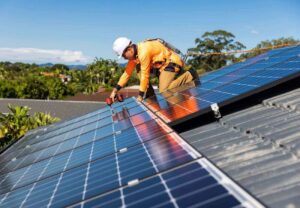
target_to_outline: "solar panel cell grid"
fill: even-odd
[[[219,70],[211,72],[212,73],[207,74],[204,76],[200,77],[201,82],[204,83],[207,81],[209,81],[218,77],[220,77],[232,72],[236,71],[238,69],[244,68],[248,66],[250,66],[258,62],[259,61],[266,60],[268,57],[280,54],[281,53],[287,51],[291,49],[291,47],[286,47],[288,48],[277,49],[270,51],[252,58],[250,58],[244,61],[245,62],[236,63],[236,64],[224,67]]]
[[[121,180],[121,185],[126,185],[130,180],[139,179],[156,174],[157,170],[160,171],[167,169],[192,160],[193,158],[184,150],[178,145],[171,135],[166,138],[162,138],[149,141],[142,145],[135,146],[122,153],[117,153],[116,157],[110,156],[87,164],[88,161],[94,161],[93,153],[98,154],[99,147],[102,148],[106,145],[93,146],[94,150],[92,153],[89,146],[75,153],[62,155],[54,160],[56,161],[54,166],[48,166],[44,172],[46,175],[40,175],[42,169],[44,169],[47,162],[37,166],[38,171],[32,168],[30,171],[37,174],[28,174],[21,176],[26,182],[26,183],[21,183],[13,187],[16,190],[12,192],[9,195],[24,189],[23,188],[17,189],[18,187],[23,186],[30,181],[33,182],[27,185],[27,189],[31,189],[32,185],[36,180],[38,184],[44,177],[48,177],[56,173],[60,173],[61,177],[57,186],[57,190],[54,189],[56,196],[54,205],[62,206],[70,203],[70,200],[81,200],[82,196],[82,191],[78,191],[78,187],[84,188],[84,179],[89,168],[89,177],[91,181],[91,186],[87,186],[86,195],[90,197],[92,193],[100,194],[102,189],[102,191],[109,191],[106,188],[111,186],[106,186],[96,189],[95,182],[102,186],[104,181],[108,181],[111,183],[111,179],[107,178],[107,176],[114,176],[115,180],[113,189],[118,187],[117,169],[119,169]],[[66,193],[69,197],[70,192],[81,193],[80,197],[76,194],[67,200],[64,200]],[[115,171],[115,172],[104,174],[101,182],[101,172],[106,170]],[[74,168],[70,168],[73,166],[85,161],[84,165]],[[153,168],[151,161],[152,159],[157,165],[158,169]],[[116,161],[111,161],[117,158],[119,166],[117,168]],[[92,192],[88,192],[91,187]],[[80,154],[80,158],[76,154]],[[98,162],[102,165],[97,165]]]
[[[183,140],[169,127],[140,103],[133,98],[129,98],[122,102],[84,116],[51,126],[31,134],[14,147],[14,152],[9,152],[0,157],[0,161],[7,163],[0,169],[0,207],[63,207],[73,205],[77,207],[88,207],[95,205],[102,207],[120,206],[135,207],[162,206],[166,207],[205,206],[209,207],[225,205],[232,208],[245,200],[252,205],[257,202],[246,193],[234,194],[222,181],[209,167],[209,162],[203,162],[203,157]],[[158,95],[159,101],[156,111],[162,115],[181,118],[185,114],[196,112],[210,105],[215,97],[200,86],[195,90],[195,83],[179,88],[183,93],[177,93],[172,91]],[[201,94],[201,90],[207,94],[202,98],[190,97],[191,94]],[[230,93],[225,96],[221,94],[217,96],[227,100]],[[160,103],[166,105],[161,109]],[[230,179],[225,179],[231,183]]]
[[[9,161],[14,157],[19,158],[26,155],[36,151],[42,150],[53,145],[58,146],[60,142],[64,142],[69,139],[72,140],[70,143],[80,140],[75,146],[79,146],[83,142],[87,143],[92,137],[90,136],[94,134],[93,130],[97,127],[98,129],[100,125],[99,131],[101,132],[101,135],[97,134],[97,139],[107,136],[112,134],[112,129],[111,125],[112,121],[111,117],[106,117],[108,118],[98,120],[98,121],[93,123],[89,123],[89,125],[83,125],[86,123],[82,123],[82,127],[78,129],[71,130],[62,134],[48,138],[39,142],[26,144],[26,148],[28,145],[30,148],[21,149],[14,152],[2,159],[2,162]],[[133,116],[133,125],[137,125],[143,121],[150,119],[145,113],[142,115],[133,114],[138,116]],[[141,106],[138,113],[144,112],[144,110]],[[57,151],[57,153],[62,152],[63,148],[64,147],[60,146],[60,151]],[[69,145],[65,148],[71,148],[74,146]],[[79,134],[81,137],[77,138]],[[105,126],[102,129],[101,126]],[[121,120],[120,118],[117,119]],[[16,163],[18,162],[13,162]]]
[[[145,105],[159,116],[166,122],[171,124],[178,123],[182,120],[182,118],[195,116],[194,113],[199,115],[210,110],[210,105],[216,103],[222,104],[233,99],[240,98],[248,93],[253,93],[257,90],[262,90],[270,84],[289,78],[300,75],[299,61],[300,47],[299,46],[275,50],[262,55],[258,58],[246,61],[246,64],[236,64],[240,67],[231,67],[222,69],[204,76],[209,76],[210,78],[200,85],[195,84],[195,86],[190,85],[186,88],[182,87],[173,89],[157,95],[146,100]],[[220,72],[220,76],[216,75]]]
[[[241,202],[230,193],[224,184],[220,183],[215,177],[198,162],[194,162],[192,163],[183,165],[164,173],[161,173],[147,179],[141,181],[135,185],[123,187],[118,190],[105,194],[99,196],[83,202],[71,207],[77,207],[81,206],[86,207],[108,207],[114,204],[114,205],[130,207],[234,207],[239,205],[242,206]],[[196,190],[192,192],[189,190]],[[248,206],[252,207],[249,203]]]
[[[18,206],[27,204],[32,205],[30,202],[37,205],[47,204],[49,206],[63,206],[77,202],[119,187],[125,185],[132,180],[145,178],[172,167],[185,163],[194,159],[194,155],[192,156],[178,144],[177,137],[170,128],[166,126],[158,120],[147,114],[141,113],[125,119],[110,124],[92,131],[95,135],[90,143],[77,147],[80,136],[74,137],[70,139],[66,136],[67,140],[51,147],[58,153],[59,148],[67,151],[37,162],[35,157],[40,152],[34,152],[34,156],[29,154],[27,158],[31,157],[35,158],[34,163],[22,168],[14,170],[5,170],[6,174],[1,174],[1,204],[11,204],[10,198],[16,198],[16,195],[20,196],[19,200],[15,201],[15,205]],[[122,133],[115,132],[115,127],[119,122],[126,121],[131,121],[131,128],[119,129]],[[40,187],[47,187],[47,192],[52,194],[46,194],[40,199],[33,200],[34,196],[30,193],[36,193],[43,190],[36,190]],[[111,136],[105,137],[108,125],[110,127],[108,131]],[[90,138],[91,134],[87,137],[87,133],[82,135],[86,138]],[[44,186],[45,183],[53,184],[48,186]],[[101,122],[97,121],[96,128]],[[125,139],[130,135],[131,140]],[[104,136],[97,141],[96,138]],[[111,171],[106,173],[105,169]],[[85,131],[82,127],[80,131]],[[156,163],[156,168],[152,165]]]

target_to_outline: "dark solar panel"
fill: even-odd
[[[211,173],[207,165],[203,166],[193,161],[203,157],[199,154],[158,118],[132,97],[121,103],[114,104],[111,109],[107,107],[103,109],[69,121],[30,133],[10,151],[1,155],[0,186],[0,207],[61,207],[79,204],[86,207],[96,203],[101,207],[122,205],[144,207],[156,204],[174,206],[174,199],[181,208],[188,203],[202,203],[206,204],[208,199],[212,203],[223,203],[234,206],[249,200],[249,204],[257,202],[251,196],[235,188],[235,195]],[[190,186],[192,181],[195,185],[198,180],[192,177],[199,177],[199,184],[205,184],[213,181],[215,188],[206,190],[212,193],[203,194],[204,189],[201,185]],[[197,195],[193,195],[195,191],[200,193]],[[201,199],[194,198],[203,195]],[[180,193],[186,194],[181,198]]]
[[[264,90],[284,81],[300,76],[300,60],[299,56],[300,52],[300,46],[296,46],[274,50],[261,55],[255,58],[248,60],[244,63],[239,63],[211,73],[202,77],[203,83],[190,83],[184,86],[170,90],[147,99],[145,105],[163,119],[163,120],[171,125],[184,121],[184,118],[193,117],[207,112],[211,110],[211,105],[214,104],[221,106],[254,93]]]
[[[242,195],[236,196],[233,195],[234,191],[230,183],[226,184],[226,176],[215,172],[211,169],[206,167],[211,165],[206,159],[201,159],[192,163],[182,165],[174,169],[155,175],[154,176],[141,181],[137,181],[134,186],[129,185],[112,192],[106,193],[74,205],[71,207],[156,207],[239,207],[246,206],[245,201],[251,201],[247,206],[250,207],[261,207],[261,205],[246,198],[239,192]]]

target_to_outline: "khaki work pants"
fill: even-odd
[[[161,72],[159,78],[159,91],[160,93],[165,91],[166,90],[181,86],[182,85],[190,82],[194,79],[193,78],[190,72],[188,71],[185,72],[177,78],[175,80],[177,73],[163,70],[165,71],[163,71]],[[150,97],[156,94],[155,93],[155,92],[150,82],[146,93],[146,97]],[[141,74],[140,72],[137,74],[139,79],[140,79],[140,74]]]
[[[177,74],[174,72],[167,71],[163,71],[160,73],[159,80],[159,91],[160,93],[165,91],[166,90],[181,86],[182,85],[192,81],[193,79],[193,78],[190,72],[188,71],[185,72],[177,78],[175,80],[175,78]]]

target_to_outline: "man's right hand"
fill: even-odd
[[[114,103],[116,99],[117,90],[115,87],[111,93],[110,98],[111,98]]]

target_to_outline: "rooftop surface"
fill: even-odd
[[[300,204],[300,124],[300,89],[297,89],[265,100],[260,104],[225,116],[218,121],[184,132],[180,135],[187,141],[247,190],[267,205],[271,207],[298,207]]]
[[[131,98],[69,121],[55,124],[29,132],[26,136],[1,155],[0,160],[3,165],[0,170],[0,205],[13,205],[17,206],[30,205],[88,207],[95,205],[128,206],[144,207],[168,205],[174,207],[251,207],[299,207],[300,162],[299,129],[300,114],[299,107],[300,97],[299,82],[300,70],[299,47],[288,47],[271,51],[244,62],[229,66],[201,78],[201,85],[186,85],[162,94],[158,93],[155,99],[141,103]],[[223,117],[219,118],[219,107]],[[175,131],[181,132],[181,138]]]
[[[5,113],[9,113],[8,104],[22,106],[27,106],[31,108],[28,114],[32,115],[36,112],[42,112],[51,114],[51,116],[61,118],[59,119],[64,120],[83,115],[96,110],[105,106],[106,104],[102,102],[79,101],[71,101],[49,100],[45,100],[23,99],[4,99],[0,98],[0,112]]]

